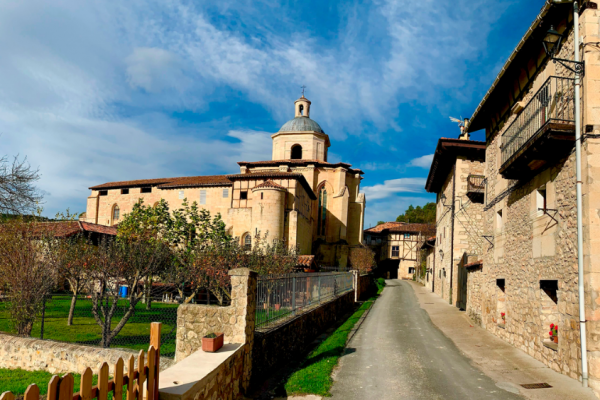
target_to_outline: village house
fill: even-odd
[[[432,287],[435,292],[452,304],[464,309],[466,301],[467,275],[463,265],[467,259],[481,254],[487,241],[483,236],[483,212],[485,149],[485,142],[471,141],[467,133],[463,133],[459,139],[443,138],[439,139],[425,187],[428,192],[436,194],[436,229],[435,252]]]
[[[434,291],[435,271],[435,248],[436,236],[423,238],[418,255],[417,263],[418,267],[424,267],[425,271],[424,276],[417,276],[417,281],[424,285],[428,290]]]
[[[390,274],[390,278],[407,279],[412,279],[416,269],[419,250],[421,243],[425,238],[435,234],[435,226],[427,224],[396,222],[387,222],[365,230],[364,234],[365,240],[364,244],[371,248],[375,253],[376,260],[379,270]]]
[[[576,124],[575,101],[581,101],[581,132],[582,232],[583,252],[585,325],[587,330],[586,366],[589,370],[589,385],[600,394],[600,279],[600,146],[600,59],[597,45],[600,41],[600,17],[596,3],[587,1],[578,11],[579,35],[575,35],[573,4],[545,4],[541,12],[511,55],[465,127],[467,133],[485,129],[485,165],[481,156],[474,171],[461,170],[459,163],[468,161],[455,156],[443,173],[431,170],[427,190],[438,194],[438,236],[436,242],[436,274],[435,291],[466,311],[477,324],[556,370],[575,379],[583,379],[578,282],[575,128]],[[468,174],[481,174],[485,175],[483,204],[477,204],[477,211],[482,217],[482,231],[472,243],[463,232],[459,238],[452,230],[462,229],[458,214],[461,202],[452,200],[458,193],[464,203],[468,185]],[[585,66],[564,60],[574,60],[574,41],[576,36],[583,41],[578,50]],[[582,70],[580,99],[575,96],[575,70]],[[453,175],[445,173],[457,166],[453,196],[447,186]],[[558,327],[557,344],[549,333],[551,323]],[[461,295],[464,283],[457,270],[467,275],[466,296]],[[449,141],[441,139],[438,148]],[[436,160],[444,156],[436,152]]]
[[[85,221],[110,226],[117,224],[139,199],[152,206],[162,199],[167,201],[171,209],[180,208],[185,198],[189,203],[195,202],[215,215],[219,213],[225,222],[228,232],[245,246],[252,246],[258,234],[269,242],[282,240],[298,249],[301,255],[316,255],[319,264],[346,267],[349,253],[353,247],[361,245],[366,201],[360,188],[363,172],[346,163],[328,163],[329,137],[315,121],[310,118],[311,102],[303,96],[294,103],[295,117],[284,124],[278,132],[272,135],[272,160],[253,162],[239,162],[239,173],[214,176],[198,176],[110,182],[90,187],[92,192],[88,199]]]

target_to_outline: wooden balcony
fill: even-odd
[[[550,77],[546,81],[508,128],[502,136],[501,149],[502,162],[499,172],[506,179],[520,179],[527,178],[546,165],[557,161],[567,156],[573,148],[575,135],[574,122],[574,80],[570,78]]]
[[[467,195],[473,202],[478,203],[482,203],[484,198],[485,188],[485,176],[481,175],[476,175],[470,174],[467,178]]]

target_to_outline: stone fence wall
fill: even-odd
[[[138,352],[131,350],[108,348],[108,349],[47,340],[19,337],[0,333],[0,368],[8,368],[12,369],[19,368],[30,371],[45,370],[53,374],[72,373],[82,373],[88,366],[96,371],[103,362],[108,362],[111,374],[115,364],[120,357],[126,362],[132,355],[137,356]],[[173,365],[175,361],[162,357],[161,362],[161,370]]]
[[[256,332],[255,336],[252,363],[252,385],[261,384],[275,368],[286,363],[299,354],[334,322],[345,315],[348,311],[352,310],[355,299],[355,294],[354,290],[295,318],[266,333]]]
[[[372,275],[361,275],[357,272],[355,272],[355,282],[354,286],[355,290],[355,301],[357,302],[365,299],[369,293],[372,289],[374,284],[372,279]]]

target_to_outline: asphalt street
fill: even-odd
[[[363,399],[425,399],[429,400],[440,399],[456,400],[475,399],[523,399],[518,395],[504,390],[498,387],[493,380],[472,364],[471,360],[461,353],[449,338],[444,335],[431,321],[427,312],[421,308],[413,288],[408,282],[388,279],[387,286],[348,345],[347,353],[341,358],[340,366],[334,376],[335,382],[332,391],[333,399],[348,400]]]

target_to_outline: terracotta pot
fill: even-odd
[[[279,311],[281,306],[279,305],[281,304],[275,304],[274,306],[276,311]]]
[[[202,340],[202,350],[206,352],[215,352],[219,350],[223,345],[224,339],[224,334],[222,333],[216,333],[217,337],[215,338],[211,338],[203,337]]]
[[[553,339],[554,343],[558,343],[558,336],[553,336]]]

